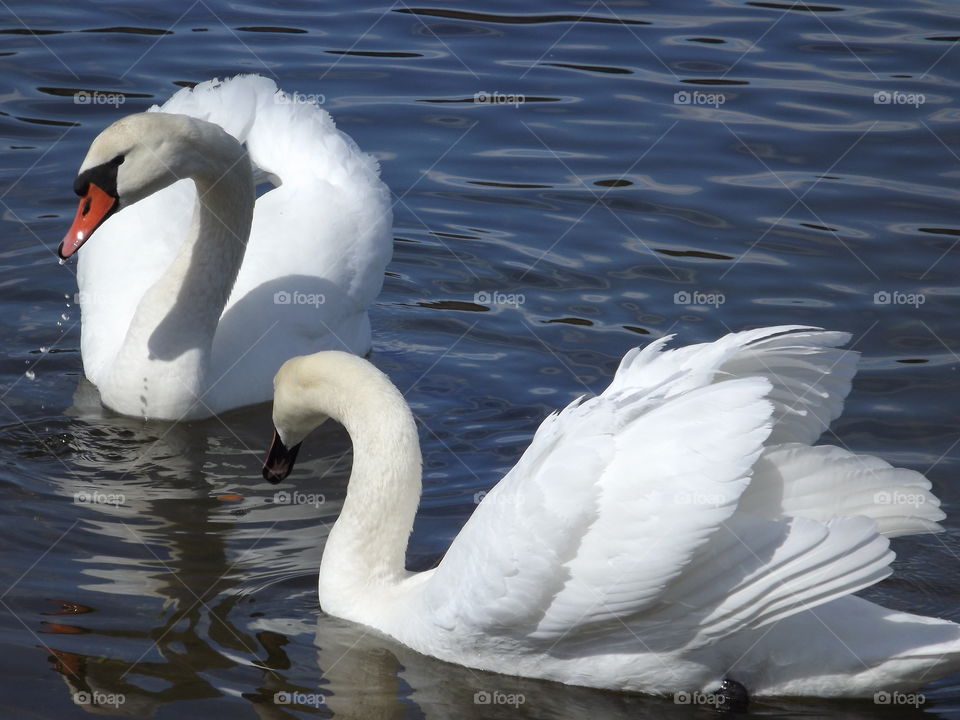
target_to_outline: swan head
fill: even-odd
[[[293,469],[299,449],[305,437],[329,418],[328,412],[313,398],[330,399],[340,394],[342,386],[336,382],[339,367],[349,363],[354,356],[337,351],[327,351],[308,356],[295,357],[284,363],[275,375],[273,413],[274,431],[273,440],[263,467],[263,478],[275,484],[285,479]]]
[[[273,422],[275,427],[274,437],[263,468],[263,477],[274,484],[284,480],[293,468],[301,443],[307,435],[330,418],[342,422],[352,431],[350,418],[368,403],[372,403],[374,415],[392,398],[400,396],[388,378],[368,361],[346,352],[336,351],[323,351],[312,355],[295,357],[284,363],[275,376],[274,387]]]
[[[116,212],[186,177],[193,177],[202,169],[204,152],[209,144],[206,136],[211,136],[216,140],[227,133],[217,126],[188,116],[156,112],[128,115],[103,130],[93,141],[74,182],[74,190],[80,198],[77,214],[69,230],[59,245],[58,253],[62,260],[72,256],[100,225]]]

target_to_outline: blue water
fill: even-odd
[[[54,250],[75,212],[72,179],[91,139],[113,119],[163,101],[180,86],[240,72],[264,73],[288,91],[320,95],[340,127],[381,160],[383,176],[395,195],[395,254],[373,314],[375,362],[405,391],[421,426],[426,490],[409,551],[410,567],[427,568],[438,559],[485,491],[514,463],[544,415],[582,393],[602,390],[625,350],[672,332],[684,343],[714,339],[727,331],[786,322],[849,330],[864,361],[844,415],[825,439],[927,473],[949,516],[942,536],[898,539],[895,576],[864,594],[889,606],[960,620],[960,458],[957,187],[960,176],[960,114],[957,110],[960,14],[951,0],[877,3],[710,2],[481,2],[470,6],[302,2],[162,3],[17,3],[0,6],[0,61],[6,82],[0,99],[1,339],[0,440],[0,712],[6,717],[69,717],[104,711],[127,717],[565,718],[696,717],[706,710],[664,700],[597,692],[472,672],[430,660],[319,611],[315,585],[322,545],[344,494],[350,463],[347,435],[330,427],[310,440],[289,490],[315,495],[315,504],[280,504],[258,470],[270,433],[269,407],[250,408],[205,422],[174,426],[122,418],[97,409],[95,392],[82,379],[74,265],[58,266]],[[960,675],[927,686],[919,709],[850,702],[757,703],[751,712],[772,717],[960,717]],[[523,694],[522,708],[474,704],[477,691]],[[123,104],[77,104],[78,90],[120,94]],[[77,692],[99,698],[102,708],[76,703]],[[277,705],[277,693],[297,693],[294,705]]]

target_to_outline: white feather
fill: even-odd
[[[371,335],[367,309],[381,289],[384,269],[392,253],[390,195],[380,178],[377,163],[334,125],[329,113],[314,104],[302,102],[278,90],[272,79],[249,75],[221,81],[213,80],[180,91],[151,112],[187,115],[219,125],[246,147],[256,175],[280,183],[257,199],[246,253],[212,339],[206,385],[198,389],[204,404],[195,406],[189,417],[270,400],[273,376],[283,361],[295,355],[335,348],[363,354],[370,349]],[[78,279],[83,317],[81,346],[85,373],[98,387],[117,383],[123,412],[136,405],[138,414],[151,414],[150,409],[137,406],[138,387],[150,373],[139,367],[117,368],[119,353],[146,292],[164,276],[187,237],[197,194],[193,181],[184,179],[112,215],[79,252]],[[185,393],[184,407],[190,404],[191,378],[173,378],[158,392],[167,397]],[[278,293],[315,297],[316,302],[275,302]],[[129,373],[134,380],[118,383],[117,372]]]
[[[881,690],[913,688],[960,666],[960,625],[888,610],[851,596],[891,574],[888,535],[933,531],[942,515],[925,477],[839,448],[806,445],[841,408],[857,356],[835,349],[846,335],[794,327],[775,327],[727,336],[718,342],[665,351],[665,339],[627,353],[607,391],[596,397],[578,400],[545,420],[516,466],[486,495],[434,571],[406,573],[401,550],[412,525],[421,484],[416,426],[399,393],[384,376],[360,359],[325,353],[288,362],[278,375],[274,414],[281,435],[298,441],[324,415],[341,419],[353,437],[355,464],[343,510],[328,539],[319,576],[320,604],[331,614],[372,626],[420,652],[469,667],[609,689],[659,693],[713,689],[730,677],[756,695],[870,696]],[[882,494],[908,493],[923,499],[904,509],[878,499]],[[792,441],[772,445],[771,436]]]

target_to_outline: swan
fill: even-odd
[[[627,353],[608,388],[597,397],[579,399],[544,421],[516,466],[484,497],[435,570],[405,571],[404,557],[421,491],[421,457],[414,417],[397,388],[368,361],[342,352],[325,352],[288,360],[275,376],[274,437],[262,474],[273,483],[287,478],[303,438],[328,417],[340,422],[352,436],[354,463],[341,513],[327,538],[319,571],[319,601],[326,613],[373,628],[423,654],[472,668],[596,688],[653,693],[711,693],[721,686],[759,696],[865,697],[913,688],[960,667],[960,624],[888,609],[852,595],[891,574],[890,536],[936,532],[944,516],[925,476],[839,447],[810,445],[839,413],[855,372],[857,353],[838,349],[850,335],[801,326],[780,326],[730,334],[715,342],[667,350],[667,337]]]
[[[377,162],[334,126],[329,114],[300,95],[288,96],[269,79],[252,75],[205,82],[176,92],[163,106],[119,119],[94,138],[73,187],[81,198],[75,220],[57,250],[62,260],[80,251],[77,276],[82,317],[81,352],[85,375],[99,390],[103,404],[121,414],[169,420],[202,418],[245,405],[270,401],[272,377],[283,361],[293,356],[332,348],[362,354],[370,350],[371,332],[367,309],[379,293],[392,250],[390,191],[380,179]],[[255,180],[273,188],[255,200]]]

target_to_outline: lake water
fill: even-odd
[[[407,395],[421,426],[426,489],[408,553],[411,568],[435,564],[485,491],[515,462],[544,415],[586,391],[602,391],[625,350],[672,332],[684,343],[712,340],[730,330],[788,322],[849,330],[864,360],[844,415],[824,439],[928,473],[948,515],[943,535],[896,540],[896,575],[863,594],[887,605],[960,621],[960,376],[958,308],[960,113],[957,109],[960,13],[952,0],[901,2],[588,2],[397,4],[177,1],[161,3],[14,3],[0,7],[0,60],[6,80],[0,101],[2,247],[0,439],[0,715],[19,718],[78,717],[91,712],[127,717],[576,718],[699,718],[706,708],[483,674],[432,661],[319,611],[315,581],[324,540],[342,500],[350,466],[348,437],[333,427],[310,438],[288,490],[303,502],[283,503],[260,477],[260,462],[270,437],[269,407],[247,408],[210,421],[177,425],[123,418],[101,411],[82,374],[74,265],[58,266],[54,250],[76,211],[72,180],[91,139],[113,119],[163,101],[180,86],[241,72],[262,72],[288,91],[320,95],[340,127],[381,160],[383,176],[395,195],[395,255],[373,315],[375,361]],[[751,712],[771,717],[960,717],[960,675],[928,685],[918,708],[859,702],[756,702]],[[523,706],[476,704],[477,692],[523,695]],[[74,101],[79,90],[124,94],[122,105]],[[77,692],[98,698],[99,708],[76,703]]]

